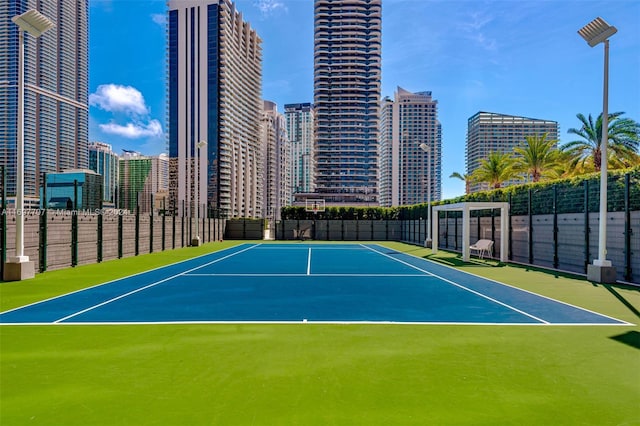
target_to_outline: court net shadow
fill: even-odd
[[[635,331],[630,331],[620,335],[609,337],[612,339],[622,343],[626,344],[635,348],[636,349],[640,349],[640,332],[633,330]]]
[[[636,317],[640,318],[640,311],[619,293],[613,285],[603,284],[604,289],[605,288],[636,316]],[[620,286],[628,289],[632,289],[640,292],[640,289],[629,287],[631,286]]]

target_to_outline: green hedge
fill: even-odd
[[[588,200],[588,212],[599,212],[600,182],[600,173],[594,173],[573,178],[510,186],[494,190],[478,192],[443,201],[433,202],[432,204],[450,204],[464,202],[511,202],[511,215],[526,215],[529,211],[529,195],[531,192],[532,214],[553,214],[554,188],[557,193],[557,213],[584,213],[586,189]],[[317,213],[316,219],[344,220],[407,220],[427,218],[427,203],[414,205],[388,208],[374,207],[328,207],[325,212]],[[608,172],[608,212],[625,211],[625,176],[629,175],[630,183],[629,188],[630,192],[629,201],[631,211],[640,211],[640,165],[633,168]],[[282,212],[282,219],[313,219],[315,214],[305,211],[305,207],[283,207]],[[472,215],[487,215],[485,211],[474,211]]]
[[[315,218],[319,220],[394,220],[399,219],[399,213],[400,209],[396,207],[387,208],[379,207],[327,207],[325,211],[316,213]],[[305,207],[299,206],[282,207],[281,216],[283,220],[309,219],[314,219],[314,213],[305,211]]]

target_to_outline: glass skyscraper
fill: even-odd
[[[260,217],[262,205],[258,190],[262,180],[260,143],[262,108],[262,41],[230,0],[213,0],[191,1],[170,0],[168,16],[168,138],[171,180],[170,195],[170,208],[175,210],[188,209],[183,214],[192,215],[195,198],[198,203],[229,217]],[[197,143],[206,140],[207,146],[201,149],[200,164],[196,167]],[[197,199],[193,187],[195,170],[199,170]]]
[[[381,0],[315,0],[314,19],[315,36],[314,63],[314,100],[316,124],[316,191],[328,204],[358,204],[377,203],[377,148],[381,83]]]
[[[285,115],[287,132],[290,142],[291,151],[290,155],[291,185],[291,193],[309,193],[315,191],[314,166],[314,109],[311,103],[301,103],[297,104],[285,104]]]
[[[14,196],[16,189],[18,43],[18,27],[10,19],[31,9],[36,9],[56,24],[37,39],[28,34],[25,35],[24,70],[25,93],[24,114],[24,189],[26,197],[39,197],[42,172],[57,172],[67,169],[87,169],[88,162],[88,0],[2,0],[0,4],[0,98],[0,164],[7,167],[7,191],[9,196]]]
[[[94,171],[101,175],[103,180],[103,200],[114,206],[116,199],[116,192],[118,184],[118,156],[112,150],[111,145],[100,142],[91,142],[89,146],[89,169]]]
[[[466,166],[467,174],[470,175],[481,166],[481,160],[488,158],[491,152],[512,152],[514,147],[523,144],[526,140],[526,136],[540,136],[547,133],[547,140],[558,140],[559,132],[559,124],[554,121],[480,111],[468,119],[468,127],[466,145]],[[473,183],[470,188],[471,192],[489,189],[485,183]],[[513,184],[524,183],[523,180],[514,179],[503,184],[504,187]]]
[[[380,206],[395,206],[425,203],[429,200],[441,200],[441,168],[442,136],[441,125],[437,117],[437,101],[432,99],[432,92],[421,92],[413,93],[398,87],[393,101],[389,99],[383,100],[380,137],[380,159],[379,163],[380,177]],[[424,143],[429,149],[427,153],[419,146]]]

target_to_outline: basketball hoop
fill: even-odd
[[[311,212],[316,216],[318,212],[324,212],[325,210],[325,200],[323,199],[307,199],[305,209],[307,212]]]

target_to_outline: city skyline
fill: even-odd
[[[19,188],[18,161],[20,125],[18,119],[22,117],[24,186],[21,193],[28,197],[37,197],[41,188],[41,173],[57,172],[65,169],[86,168],[88,164],[88,96],[89,92],[88,61],[88,0],[54,0],[44,3],[40,8],[40,12],[49,19],[53,25],[36,38],[28,31],[20,31],[25,35],[19,39],[18,26],[11,20],[19,13],[25,13],[28,7],[23,0],[10,0],[0,8],[0,33],[4,35],[0,42],[0,165],[7,165],[7,192],[14,195]],[[20,79],[19,69],[23,70],[23,111],[20,115],[19,95]],[[24,60],[20,63],[19,56],[20,40],[22,41]]]
[[[640,31],[635,23],[640,19],[640,4],[629,1],[593,1],[493,2],[487,3],[384,0],[382,10],[382,97],[392,96],[396,85],[411,91],[431,91],[438,102],[443,136],[442,181],[443,199],[464,194],[464,182],[447,177],[453,172],[465,173],[464,154],[467,120],[479,110],[556,121],[560,124],[560,144],[573,140],[566,130],[580,125],[576,113],[598,115],[602,107],[602,48],[589,48],[576,31],[599,15],[619,31],[611,39],[609,112],[624,111],[626,117],[640,121]],[[149,0],[130,2],[118,0],[91,0],[90,5],[90,139],[111,143],[117,153],[123,148],[138,150],[150,156],[166,150],[165,85],[165,35],[166,7],[164,1]],[[263,98],[277,103],[281,113],[285,104],[313,102],[313,1],[269,1],[239,0],[237,7],[263,40]]]

